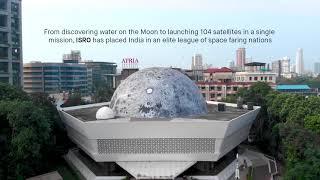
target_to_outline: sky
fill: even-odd
[[[247,56],[254,61],[269,62],[287,56],[291,59],[291,63],[295,63],[295,55],[298,48],[303,48],[305,65],[306,69],[313,69],[313,62],[320,62],[320,0],[219,0],[98,0],[22,0],[22,7],[23,58],[25,63],[30,61],[61,62],[62,55],[73,50],[81,50],[82,59],[100,61],[117,62],[119,67],[123,58],[128,57],[139,58],[139,67],[168,66],[190,68],[192,55],[196,53],[202,54],[204,63],[211,64],[215,67],[228,66],[228,61],[236,59],[236,48],[245,47]],[[165,28],[183,29],[188,28],[197,29],[202,28],[219,29],[224,28],[245,29],[274,29],[276,32],[270,44],[217,44],[211,45],[207,44],[195,45],[121,45],[89,44],[48,44],[47,36],[43,33],[44,29],[64,29],[110,29],[147,28],[152,29]]]

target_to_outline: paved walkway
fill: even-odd
[[[246,149],[245,149],[243,153],[239,155],[239,163],[242,168],[240,168],[240,179],[247,179],[247,175],[249,172],[249,167],[252,167],[253,170],[252,173],[253,180],[269,180],[273,177],[271,173],[275,173],[277,170],[275,161],[269,157],[266,156],[262,153]]]

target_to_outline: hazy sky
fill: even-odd
[[[53,62],[60,62],[64,53],[68,53],[72,49],[81,51],[83,59],[90,59],[98,61],[111,61],[120,63],[124,57],[137,57],[140,61],[141,67],[160,66],[177,66],[186,68],[190,67],[191,58],[194,53],[201,53],[206,63],[216,66],[226,66],[228,61],[235,59],[235,50],[239,47],[247,47],[247,57],[251,57],[256,61],[269,62],[273,59],[289,56],[294,63],[297,48],[303,48],[304,52],[305,66],[309,69],[313,67],[313,62],[320,61],[320,0],[314,0],[219,0],[101,0],[22,0],[22,7],[23,39],[24,62],[36,61]],[[43,32],[44,28],[53,29],[59,28],[78,29],[124,29],[135,28],[210,28],[214,29],[223,28],[234,28],[241,29],[245,28],[262,29],[268,28],[275,29],[276,33],[273,38],[273,43],[269,44],[244,45],[238,44],[210,45],[130,45],[109,45],[49,44]]]

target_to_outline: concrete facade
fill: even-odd
[[[205,161],[217,161],[227,153],[247,139],[251,125],[259,111],[261,107],[254,107],[254,110],[249,111],[235,118],[226,120],[199,118],[192,119],[188,118],[173,118],[165,120],[152,120],[142,119],[138,120],[131,118],[118,118],[107,120],[100,120],[84,121],[80,118],[71,115],[73,110],[81,110],[85,111],[89,108],[106,106],[110,103],[100,103],[95,104],[64,108],[59,110],[61,116],[67,128],[69,137],[85,152],[96,162],[123,162],[164,161],[168,162],[173,161],[186,161],[190,162]],[[169,150],[155,149],[161,147],[156,144],[167,146]],[[237,104],[230,104],[226,103],[227,107],[236,108]],[[219,103],[210,101],[208,104],[217,104]],[[186,147],[181,150],[177,147]]]
[[[88,94],[88,78],[89,78],[86,65],[82,64],[70,63],[48,63],[35,62],[29,63],[24,64],[24,90],[29,93],[41,92],[46,93],[57,93],[65,91],[65,92],[72,91],[78,91],[82,94]]]
[[[17,86],[22,86],[22,71],[23,65],[22,58],[23,60],[22,53],[22,38],[21,34],[22,30],[21,21],[21,0],[0,0],[0,82],[8,83]]]
[[[277,83],[276,82],[276,74],[271,72],[236,72],[234,78],[234,82],[252,82],[250,83],[257,82],[265,82],[273,84]]]
[[[218,179],[229,179],[235,170],[233,164],[236,158],[237,146],[247,139],[252,124],[260,110],[258,106],[250,107],[227,103],[222,103],[211,101],[205,101],[196,85],[179,71],[167,68],[148,68],[133,74],[122,83],[115,92],[110,103],[108,102],[63,108],[59,108],[60,115],[66,127],[69,136],[81,150],[74,152],[74,158],[81,160],[95,175],[95,180],[99,176],[126,176],[138,179],[174,179],[178,177],[198,175],[214,177]]]

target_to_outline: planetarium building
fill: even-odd
[[[77,144],[78,148],[70,150],[65,157],[68,163],[79,172],[84,179],[146,179],[178,179],[184,177],[191,177],[195,179],[229,179],[234,177],[236,166],[236,149],[239,144],[247,139],[251,125],[259,112],[260,107],[248,107],[244,105],[205,101],[197,86],[188,77],[176,70],[169,68],[149,68],[134,73],[119,85],[110,102],[62,108],[58,109],[68,132],[69,137]]]

